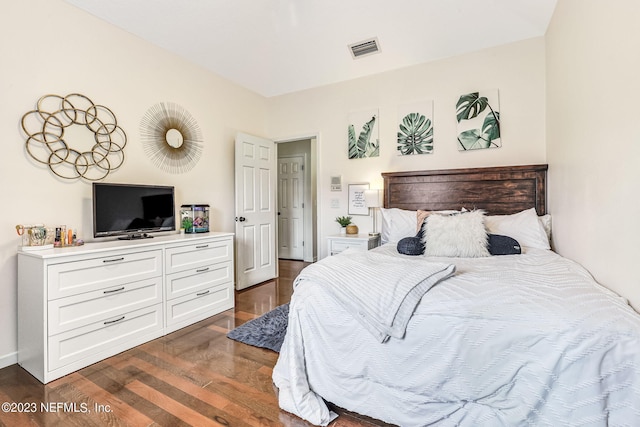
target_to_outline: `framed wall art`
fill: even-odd
[[[348,215],[369,215],[369,209],[366,204],[365,191],[369,189],[369,183],[356,183],[348,185]]]
[[[379,114],[377,109],[354,113],[349,114],[348,135],[348,159],[354,159],[372,157],[379,157],[379,125],[378,127]]]
[[[433,153],[434,136],[433,133],[433,100],[400,106],[398,110],[398,118],[397,141],[396,149],[398,155],[430,154]]]
[[[456,108],[458,149],[462,151],[491,148],[497,148],[501,147],[499,102],[498,90],[489,90],[491,91],[476,92],[468,93],[460,96],[456,104]]]

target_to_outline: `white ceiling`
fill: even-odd
[[[400,68],[544,35],[556,4],[556,0],[202,0],[64,0],[152,43],[175,53],[240,85],[267,97],[283,94]],[[346,46],[373,37],[378,38],[382,52],[354,60]]]

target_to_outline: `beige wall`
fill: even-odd
[[[640,96],[640,28],[636,20],[640,15],[640,2],[632,0],[559,0],[546,37],[547,65],[547,150],[550,167],[549,195],[553,224],[555,249],[560,253],[585,265],[600,283],[627,297],[636,309],[640,309],[640,280],[636,271],[640,250],[638,243],[640,236],[640,202],[637,197],[640,180],[640,138],[638,130],[638,100]]]
[[[78,92],[111,109],[128,136],[125,164],[105,180],[111,182],[174,184],[178,203],[207,203],[211,205],[212,229],[234,231],[233,147],[236,131],[265,135],[265,99],[90,16],[60,0],[3,1],[0,17],[0,51],[2,62],[0,70],[0,124],[2,151],[0,158],[0,199],[3,203],[0,219],[0,367],[16,362],[16,250],[19,243],[14,227],[18,223],[64,224],[79,229],[79,236],[90,239],[90,184],[79,181],[65,181],[55,178],[49,170],[36,164],[24,152],[25,139],[19,125],[21,116],[35,107],[36,101],[45,94],[63,95]],[[189,111],[199,124],[204,140],[203,158],[190,172],[177,175],[165,173],[152,164],[142,149],[139,133],[140,120],[148,109],[158,102],[174,102]]]
[[[297,135],[318,135],[319,171],[319,234],[321,246],[320,257],[326,256],[326,235],[339,233],[339,227],[334,218],[347,213],[347,183],[369,182],[372,188],[382,188],[381,172],[390,171],[546,163],[545,128],[545,49],[543,37],[521,42],[458,57],[332,85],[268,99],[268,117],[269,135],[275,139],[285,139]],[[457,150],[456,140],[455,103],[461,94],[484,89],[499,89],[502,124],[502,148],[461,152]],[[429,155],[397,156],[395,148],[399,106],[425,99],[433,99],[435,143],[434,153]],[[349,113],[370,109],[379,108],[381,157],[349,160],[347,156],[347,129]],[[372,228],[372,219],[368,216],[354,216],[354,221],[364,233]],[[329,191],[331,175],[341,175],[343,179],[343,191],[339,193]],[[332,208],[332,201],[338,201],[340,208]]]

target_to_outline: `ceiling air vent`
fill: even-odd
[[[348,46],[351,53],[354,59],[373,54],[380,52],[379,43],[376,37],[371,39],[352,44]]]

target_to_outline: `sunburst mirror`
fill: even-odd
[[[187,110],[176,104],[162,102],[153,106],[147,111],[142,119],[140,127],[142,144],[145,152],[156,166],[165,171],[174,174],[187,172],[192,169],[199,160],[203,149],[203,141],[200,129],[196,121]]]

